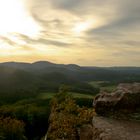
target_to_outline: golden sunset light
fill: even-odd
[[[0,35],[5,35],[5,36],[10,33],[19,33],[27,35],[33,37],[37,35],[39,31],[39,27],[32,17],[29,14],[26,10],[22,1],[20,0],[0,0]]]
[[[66,63],[76,63],[82,65],[96,65],[100,66],[105,65],[132,65],[139,66],[139,59],[138,52],[140,52],[139,41],[139,36],[140,34],[138,25],[139,21],[134,15],[139,15],[135,9],[139,9],[138,6],[132,5],[128,2],[129,10],[128,12],[125,3],[120,1],[116,4],[109,0],[106,2],[101,2],[101,3],[96,0],[94,1],[90,0],[86,2],[82,0],[83,1],[78,1],[73,4],[73,1],[65,0],[34,0],[0,0],[0,62],[7,60],[7,55],[10,61],[26,61],[31,62],[35,61],[40,60],[39,58],[50,61]],[[65,52],[73,52],[73,59],[69,59],[65,57]],[[87,58],[86,56],[84,61],[79,61],[83,59],[82,55],[86,49]],[[131,51],[130,47],[136,48]],[[127,20],[132,21],[128,24]],[[115,61],[117,56],[118,62]],[[124,59],[125,62],[120,60]],[[92,51],[95,54],[91,54]],[[136,19],[131,19],[132,17]],[[81,50],[79,53],[79,49]],[[133,57],[135,54],[135,58]],[[136,59],[137,61],[133,60]]]
[[[79,34],[84,31],[88,30],[91,26],[91,23],[89,22],[80,22],[82,23],[77,23],[74,28],[73,30],[77,33]]]
[[[96,140],[140,140],[140,104],[140,0],[0,0],[0,140]]]

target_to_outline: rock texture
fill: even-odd
[[[94,100],[94,104],[95,110],[98,115],[93,117],[93,124],[92,122],[93,130],[92,128],[93,135],[92,139],[88,139],[91,140],[140,140],[140,119],[138,120],[133,120],[128,117],[124,118],[120,117],[121,116],[128,116],[128,114],[131,114],[132,116],[136,116],[135,115],[140,117],[140,83],[135,83],[133,84],[120,84],[114,92],[110,93],[102,93],[96,96]]]
[[[82,127],[81,126],[80,133],[80,140],[140,140],[140,122],[134,121],[118,120],[105,117],[98,116],[94,116],[92,126],[90,125],[86,125]]]
[[[120,84],[114,92],[110,93],[102,93],[96,96],[94,100],[94,105],[97,115],[93,116],[92,124],[87,124],[77,128],[77,137],[74,138],[77,140],[140,140],[140,83],[136,83],[132,84]],[[126,116],[129,114],[139,116],[139,120],[135,119],[133,120],[129,118],[126,117],[125,119],[119,116]],[[62,139],[65,140],[73,140],[71,139]],[[54,115],[50,116],[53,117],[53,116]],[[69,134],[72,135],[72,133]],[[113,116],[115,115],[116,117]]]
[[[83,140],[92,140],[93,138],[93,129],[92,125],[85,125],[81,127],[79,132],[79,136],[80,138],[78,139]]]
[[[104,92],[96,96],[94,100],[94,105],[96,113],[104,116],[105,115],[110,115],[110,113],[123,112],[127,113],[134,112],[138,109],[140,109],[140,83],[136,83],[132,84],[120,84],[114,92],[110,93],[106,93]]]
[[[99,117],[97,116],[93,118],[93,139],[88,139],[91,140],[140,140],[140,122],[129,121],[119,120],[112,119],[103,117]]]

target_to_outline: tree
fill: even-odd
[[[8,118],[0,118],[0,139],[5,140],[26,140],[26,137],[24,135],[24,126],[25,126],[23,122],[19,120],[10,118],[11,117],[6,117]]]
[[[74,99],[70,95],[66,93],[65,87],[63,87],[57,95],[53,98],[51,103],[52,107],[52,109],[50,117],[50,124],[47,137],[48,140],[61,139],[66,139],[77,140],[78,136],[78,128],[82,126],[83,124],[87,124],[91,123],[92,118],[94,114],[94,113],[93,109],[89,109],[85,107],[80,108],[76,103]]]

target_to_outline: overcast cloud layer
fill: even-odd
[[[1,39],[18,49],[14,52],[13,59],[21,58],[21,60],[34,61],[43,59],[53,61],[59,63],[76,63],[82,65],[110,66],[140,66],[140,0],[23,0],[25,7],[29,14],[40,27],[40,31],[37,37],[32,37],[24,34],[18,33],[12,34],[19,40],[14,42],[8,38],[1,37]],[[23,55],[18,56],[19,52]],[[24,41],[23,45],[21,41]]]

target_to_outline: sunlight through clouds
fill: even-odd
[[[19,61],[31,61],[44,60],[57,62],[62,63],[76,63],[80,65],[98,65],[96,66],[128,65],[139,66],[140,56],[139,58],[140,50],[140,25],[140,1],[136,0],[108,0],[104,1],[94,0],[47,0],[0,0],[0,61],[4,61],[8,59],[6,58],[7,53],[10,61],[12,55],[12,61],[15,57]]]
[[[76,24],[73,30],[77,35],[78,33],[78,35],[87,30],[90,28],[91,28],[91,24],[93,23],[86,21],[84,22],[76,23]]]
[[[5,36],[9,33],[21,33],[27,35],[31,37],[35,37],[39,32],[40,28],[34,20],[28,13],[25,8],[22,1],[20,0],[0,0],[0,35],[5,35]]]

